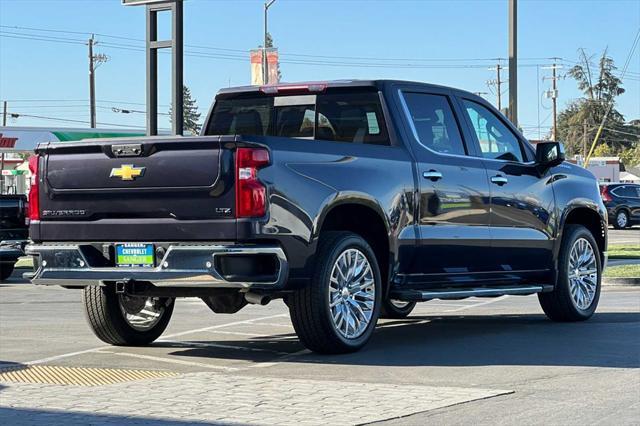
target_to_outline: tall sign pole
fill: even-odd
[[[513,124],[517,127],[518,125],[517,102],[517,0],[509,0],[509,83],[509,102],[508,117]]]
[[[172,94],[172,134],[177,135],[182,135],[184,130],[183,89],[183,0],[122,0],[122,5],[146,5],[146,65],[147,77],[146,90],[147,112],[147,135],[152,136],[158,134],[158,59],[157,55],[159,49],[170,48],[172,52],[172,76],[171,80]],[[172,35],[171,40],[158,40],[158,12],[170,11],[172,15]]]
[[[93,49],[94,43],[94,39],[93,34],[88,41],[89,70],[89,78],[90,88],[89,92],[90,104],[90,128],[96,128],[96,115],[95,92],[95,79],[94,58]]]
[[[263,84],[268,84],[269,73],[268,70],[267,47],[268,31],[268,10],[276,0],[267,0],[264,4],[264,36],[263,53],[262,57],[263,61]]]

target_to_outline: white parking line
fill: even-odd
[[[465,306],[451,310],[444,311],[447,313],[464,311],[473,308],[483,306],[501,301],[509,297],[508,295],[503,295],[492,299],[476,303],[472,305]]]
[[[239,370],[238,368],[222,366],[197,362],[183,360],[172,358],[167,358],[147,355],[130,353],[126,352],[119,352],[103,350],[100,350],[95,353],[105,354],[109,354],[129,357],[148,360],[168,363],[191,366],[225,371],[234,372]]]
[[[207,330],[207,333],[216,334],[233,335],[249,337],[262,337],[266,335],[264,334],[255,333],[239,332],[232,331],[214,330]]]
[[[189,330],[164,336],[164,339],[169,339],[185,335],[221,328],[249,323],[260,320],[266,320],[281,317],[286,317],[286,314],[279,314],[258,318],[221,324],[208,327]],[[110,348],[113,346],[106,345],[80,351],[76,351],[53,356],[36,360],[26,362],[23,364],[32,365],[41,364],[75,356],[98,351],[102,349]]]

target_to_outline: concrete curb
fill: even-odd
[[[604,278],[602,281],[602,285],[607,286],[640,286],[640,277],[632,278],[615,278]]]

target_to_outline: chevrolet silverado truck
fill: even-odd
[[[324,354],[357,351],[370,339],[379,318],[404,318],[419,301],[536,294],[546,315],[553,321],[576,321],[590,319],[598,305],[602,272],[606,263],[607,216],[595,177],[584,169],[565,162],[562,144],[544,141],[534,148],[502,114],[477,95],[451,88],[404,81],[375,80],[371,81],[341,81],[230,88],[219,91],[199,137],[155,137],[40,144],[30,162],[34,177],[30,195],[30,253],[36,259],[32,283],[82,290],[88,322],[98,338],[112,345],[146,345],[158,338],[167,326],[177,297],[199,297],[216,313],[235,313],[248,303],[263,305],[279,297],[287,304],[296,334],[307,348]]]

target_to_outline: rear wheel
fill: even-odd
[[[403,301],[392,299],[386,299],[382,304],[381,309],[381,313],[380,317],[388,319],[400,319],[405,318],[412,312],[416,305],[416,302],[411,302]]]
[[[170,298],[144,297],[132,296],[124,294],[116,294],[114,286],[88,286],[83,291],[83,300],[87,320],[93,331],[99,339],[109,344],[118,345],[140,346],[149,344],[158,338],[165,330],[171,317],[174,307],[174,300]]]
[[[564,232],[559,257],[558,279],[553,292],[538,294],[539,301],[546,315],[554,321],[578,321],[585,320],[591,317],[595,311],[599,300],[601,285],[601,276],[602,272],[600,256],[596,242],[592,235],[585,227],[578,225],[569,225]]]
[[[373,333],[379,315],[381,295],[381,282],[379,269],[375,255],[366,241],[356,234],[345,232],[328,232],[322,235],[317,256],[318,262],[314,276],[310,285],[295,292],[289,300],[291,319],[296,332],[302,342],[308,349],[321,353],[345,353],[357,351],[365,345]]]
[[[629,218],[628,214],[625,210],[621,210],[617,212],[614,223],[613,224],[616,229],[623,229],[627,227],[629,223]]]

